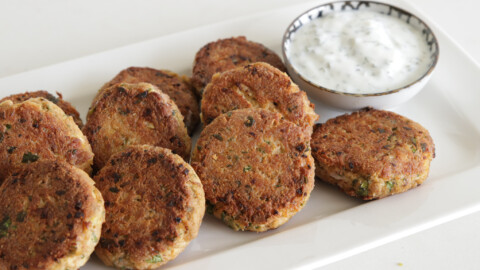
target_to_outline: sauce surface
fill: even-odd
[[[347,93],[378,93],[393,90],[407,85],[418,79],[427,71],[431,64],[428,46],[420,30],[395,17],[366,10],[333,12],[313,20],[299,28],[291,37],[291,41],[287,53],[292,64],[301,75],[313,83],[326,88]]]

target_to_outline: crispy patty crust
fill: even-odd
[[[114,78],[103,86],[102,90],[118,83],[137,83],[144,82],[152,84],[166,94],[175,102],[184,118],[184,122],[190,134],[192,134],[200,119],[198,101],[194,89],[189,82],[189,80],[186,76],[181,77],[172,71],[166,70],[161,70],[145,67],[130,67],[124,70],[123,70]],[[100,90],[96,97],[100,96],[101,90]]]
[[[113,155],[106,166],[95,176],[95,180],[105,199],[106,215],[106,222],[103,227],[100,242],[96,249],[96,253],[106,265],[113,266],[123,269],[149,269],[156,268],[175,258],[197,235],[205,210],[205,199],[202,185],[195,172],[182,158],[167,149],[145,145],[141,146],[130,146],[123,151]]]
[[[435,148],[434,143],[427,130],[419,124],[407,118],[392,112],[367,108],[350,114],[346,114],[329,120],[324,124],[319,124],[315,126],[311,144],[312,148],[312,154],[316,161],[316,174],[320,179],[337,186],[348,195],[360,198],[364,200],[379,199],[393,194],[400,193],[420,185],[427,178],[431,161],[435,155]]]
[[[253,62],[264,62],[268,63],[282,71],[286,71],[285,67],[281,59],[276,53],[259,43],[249,41],[243,36],[221,39],[207,44],[198,51],[195,57],[192,75],[192,83],[200,97],[204,88],[210,81],[213,75],[218,72],[222,72],[236,67],[240,67]]]
[[[121,83],[112,86],[104,90],[95,105],[90,110],[87,116],[87,121],[83,131],[90,141],[95,156],[94,165],[96,171],[103,167],[112,154],[125,149],[128,145],[147,144],[168,148],[188,160],[191,147],[191,141],[178,108],[170,98],[153,85],[146,83],[131,84]]]
[[[77,269],[86,263],[100,237],[101,227],[105,217],[104,203],[101,194],[94,186],[93,180],[83,171],[64,162],[45,160],[29,164],[12,172],[0,187],[0,269]]]
[[[276,228],[285,223],[305,205],[314,186],[314,161],[310,152],[310,137],[298,126],[284,119],[281,114],[262,109],[242,109],[229,112],[218,117],[202,131],[192,156],[192,166],[199,176],[203,184],[207,201],[207,211],[221,220],[235,230],[264,231]]]
[[[201,105],[202,111],[202,120],[207,124],[223,113],[236,109],[256,107],[261,108],[280,113],[288,120],[311,132],[314,124],[318,117],[314,110],[314,105],[308,99],[306,93],[300,90],[297,85],[293,83],[287,74],[266,63],[255,63],[236,68],[220,73],[215,74],[210,82],[205,89]]]
[[[6,100],[10,100],[15,103],[19,103],[27,100],[31,98],[35,98],[40,97],[44,98],[52,102],[62,109],[67,115],[71,116],[80,129],[83,127],[83,123],[78,112],[72,104],[67,101],[63,100],[61,93],[57,92],[56,93],[58,97],[56,97],[48,92],[43,90],[38,91],[31,92],[27,92],[20,94],[15,94],[4,98],[0,100],[0,104],[1,103]]]
[[[40,159],[52,159],[63,160],[91,174],[91,166],[93,159],[93,154],[89,142],[70,116],[66,115],[58,106],[43,98],[32,98],[22,102],[14,104],[10,99],[0,103],[0,183],[7,174],[14,169],[29,163],[35,162]]]

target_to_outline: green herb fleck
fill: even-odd
[[[3,141],[4,137],[4,133],[2,132],[0,132],[0,143]]]
[[[368,181],[363,181],[359,186],[357,190],[356,189],[356,194],[363,197],[368,195]]]
[[[5,124],[5,125],[7,132],[10,128],[11,130],[11,125],[9,124]]]
[[[211,135],[218,140],[221,141],[223,141],[223,137],[219,134],[218,133],[216,134]]]
[[[393,181],[387,181],[386,183],[386,187],[390,190],[388,191],[391,192],[394,186],[395,182]]]
[[[244,122],[245,126],[250,127],[255,123],[255,121],[252,116],[248,116],[246,121]]]
[[[417,146],[417,142],[415,137],[413,137],[412,136],[411,141],[415,146]]]
[[[24,221],[27,214],[27,212],[26,211],[22,211],[18,213],[16,219],[17,222],[22,222]]]
[[[109,191],[114,193],[118,193],[119,191],[120,190],[116,187],[113,187],[109,188]]]
[[[30,152],[26,152],[28,153],[24,153],[22,160],[22,163],[31,163],[37,161],[39,158],[39,156]]]
[[[99,240],[96,234],[94,233],[96,232],[92,232],[92,240],[91,238],[92,242],[97,243]]]
[[[10,154],[12,154],[17,147],[13,146],[7,148],[7,152]]]
[[[229,117],[233,116],[232,115],[232,111],[230,111],[225,114]]]
[[[163,262],[163,260],[161,254],[159,254],[154,256],[150,259],[146,260],[147,263],[156,263]]]
[[[378,132],[381,133],[385,133],[385,129],[379,128],[378,127]]]
[[[175,116],[176,114],[176,110],[172,110],[172,116]]]
[[[243,170],[245,172],[251,171],[252,167],[249,165],[248,165],[244,167]]]
[[[257,147],[257,151],[264,154],[266,153],[265,150],[259,147],[258,149]]]
[[[9,216],[4,216],[3,220],[0,223],[0,238],[6,237],[8,233],[8,229],[10,228],[12,222]]]
[[[197,149],[198,151],[202,150],[202,146],[198,145],[197,144]]]

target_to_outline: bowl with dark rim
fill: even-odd
[[[334,108],[345,110],[356,110],[369,106],[381,109],[387,109],[396,107],[412,98],[425,86],[431,77],[439,58],[439,47],[438,42],[431,28],[420,18],[405,10],[385,3],[370,1],[342,1],[323,4],[306,11],[297,17],[288,27],[283,37],[282,46],[282,50],[283,56],[288,73],[294,82],[303,90],[307,92],[310,96],[319,101]],[[358,11],[361,10],[367,10],[398,18],[411,26],[421,33],[423,42],[428,46],[428,51],[427,56],[428,65],[425,72],[420,73],[418,77],[402,86],[387,90],[381,90],[368,93],[352,93],[326,87],[314,82],[308,78],[292,64],[290,52],[291,44],[296,32],[303,27],[315,20],[320,20],[330,13],[350,11]]]

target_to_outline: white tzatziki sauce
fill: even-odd
[[[385,92],[403,87],[417,80],[427,71],[431,64],[428,45],[421,31],[396,17],[365,10],[329,13],[302,26],[291,36],[291,42],[287,53],[290,61],[299,74],[313,83],[326,88],[347,93],[365,94]]]

